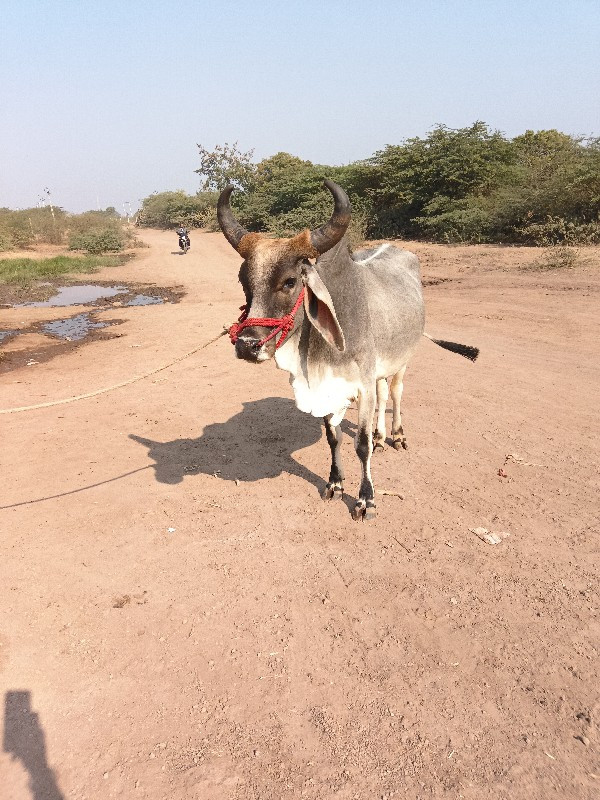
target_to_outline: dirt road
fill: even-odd
[[[566,272],[522,271],[539,254],[526,249],[416,247],[427,281],[428,331],[433,335],[480,346],[482,355],[475,365],[424,340],[406,375],[403,418],[410,449],[375,456],[375,486],[404,496],[378,496],[378,518],[372,523],[354,523],[344,502],[323,503],[318,495],[328,471],[328,450],[318,421],[295,410],[286,375],[269,364],[256,367],[236,360],[227,338],[145,380],[85,401],[0,417],[0,692],[5,704],[0,780],[5,800],[144,798],[151,800],[367,800],[396,797],[519,800],[585,800],[597,796],[600,783],[598,616],[600,296],[599,251],[586,253],[587,264]],[[65,398],[119,383],[172,361],[216,335],[244,301],[236,278],[239,259],[219,234],[196,234],[188,256],[174,255],[174,234],[145,232],[150,247],[134,262],[98,277],[185,287],[183,302],[119,311],[121,337],[88,343],[48,362],[6,373],[0,383],[0,410]],[[354,501],[360,472],[349,435],[344,445],[349,505]],[[494,547],[469,530],[479,526],[511,535]],[[344,430],[352,435],[355,419],[351,411]]]

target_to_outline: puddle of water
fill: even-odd
[[[130,306],[140,306],[144,305],[161,304],[165,302],[161,297],[142,295],[144,294],[138,294],[130,301],[125,305]]]
[[[70,318],[61,319],[39,324],[33,324],[28,330],[8,329],[0,330],[0,345],[13,337],[32,330],[63,340],[77,342],[86,338],[93,330],[108,327],[115,322],[95,322],[90,318],[90,314],[102,314],[108,311],[114,311],[117,306],[141,306],[163,304],[167,299],[161,296],[137,294],[128,301],[93,309],[87,313],[82,313]],[[93,303],[101,298],[109,298],[121,294],[130,293],[129,287],[118,285],[107,287],[95,285],[76,285],[58,288],[57,293],[47,301],[16,304],[8,307],[22,308],[27,307],[37,307],[66,306]],[[28,365],[39,363],[31,360]]]
[[[78,341],[86,337],[91,330],[94,329],[107,327],[110,323],[100,322],[96,323],[91,321],[89,315],[84,313],[69,319],[57,320],[47,323],[42,328],[43,332],[63,339],[67,339],[73,341]]]
[[[126,292],[128,288],[121,286],[108,287],[93,285],[73,285],[75,286],[59,287],[57,294],[46,301],[18,304],[14,307],[49,307],[77,305],[93,302],[101,298],[110,297]]]

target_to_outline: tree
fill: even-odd
[[[199,192],[196,196],[186,194],[183,190],[169,192],[155,193],[144,199],[137,218],[137,225],[161,228],[174,228],[181,224],[191,227],[203,227],[211,222],[216,204],[216,194],[209,192]]]
[[[203,191],[222,191],[227,185],[232,184],[237,187],[246,190],[250,190],[253,184],[255,172],[255,167],[251,160],[255,150],[243,152],[238,149],[238,142],[232,144],[216,145],[214,150],[210,151],[200,144],[197,145],[200,157],[200,166],[195,172],[204,177],[203,186]]]
[[[440,214],[448,215],[455,208],[463,215],[468,198],[488,196],[505,181],[514,161],[514,157],[509,143],[500,132],[490,130],[485,123],[478,121],[466,128],[451,129],[443,125],[437,125],[426,138],[413,138],[400,145],[389,146],[375,154],[371,162],[377,171],[378,185],[373,192],[374,214],[378,219],[380,235],[418,234],[427,220]]]
[[[572,220],[578,217],[592,219],[598,216],[600,193],[600,149],[598,140],[572,137],[555,130],[544,130],[536,132],[529,131],[513,140],[519,160],[527,177],[526,184],[528,189],[529,217],[540,220],[550,215],[558,215]]]

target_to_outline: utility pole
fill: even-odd
[[[57,222],[56,221],[55,216],[54,207],[51,200],[51,194],[50,190],[47,186],[44,190],[45,195],[46,194],[50,208],[53,220],[53,223]]]

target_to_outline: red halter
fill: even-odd
[[[242,330],[247,327],[271,327],[275,329],[266,337],[258,342],[256,348],[260,347],[280,333],[282,334],[276,345],[276,349],[280,348],[294,325],[294,318],[303,301],[305,289],[303,287],[291,312],[281,318],[247,318],[248,310],[247,304],[239,308],[242,312],[237,322],[232,325],[229,329],[229,334],[232,344],[235,344]]]

